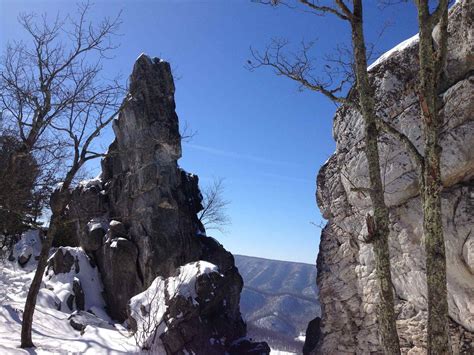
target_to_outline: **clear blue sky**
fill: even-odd
[[[184,143],[180,165],[188,171],[199,175],[202,184],[207,184],[215,177],[225,177],[225,198],[231,201],[228,211],[232,221],[226,234],[211,233],[234,253],[277,259],[314,263],[317,255],[320,230],[309,222],[320,223],[321,217],[315,202],[315,178],[318,170],[334,150],[335,146],[332,137],[332,122],[335,106],[320,95],[308,91],[300,92],[296,84],[273,74],[269,69],[250,72],[243,66],[250,57],[249,46],[262,49],[274,38],[286,38],[296,45],[302,40],[315,40],[320,55],[331,53],[339,43],[347,43],[350,38],[347,24],[331,16],[324,18],[282,7],[274,8],[253,3],[249,0],[174,0],[150,1],[124,0],[108,1],[96,0],[92,17],[97,19],[123,10],[122,36],[118,39],[122,46],[116,51],[116,57],[108,63],[107,72],[129,74],[136,58],[143,52],[170,61],[180,78],[176,83],[176,104],[181,123],[185,122],[198,133],[189,144]],[[381,10],[376,6],[377,0],[366,0],[366,35],[369,41],[376,42],[378,51],[384,52],[417,32],[416,15],[412,3]],[[25,38],[15,19],[20,11],[46,12],[53,16],[59,11],[64,14],[75,11],[74,1],[16,0],[0,0],[0,43],[2,51],[7,40]],[[113,140],[110,131],[101,137],[101,142],[105,147]],[[379,33],[389,19],[392,24],[379,39]]]

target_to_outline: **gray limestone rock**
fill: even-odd
[[[65,273],[69,273],[71,271],[72,267],[76,262],[74,257],[67,249],[59,248],[48,261],[48,268],[52,268],[55,274]]]
[[[376,320],[378,294],[372,246],[361,241],[365,231],[364,215],[371,209],[368,195],[354,191],[353,187],[368,187],[367,164],[363,149],[363,120],[359,113],[349,107],[342,106],[336,113],[333,130],[336,141],[336,151],[319,172],[317,182],[317,202],[328,223],[322,232],[317,264],[318,272],[317,280],[322,311],[321,338],[316,351],[325,354],[348,353],[368,354],[381,352]],[[473,58],[474,38],[473,34],[474,2],[461,0],[450,10],[448,52],[448,62],[443,93],[445,124],[441,137],[442,155],[441,163],[443,184],[442,203],[447,255],[448,296],[452,346],[459,353],[473,351],[474,327],[474,280],[473,267],[474,203],[474,144],[474,95]],[[380,143],[385,189],[385,199],[390,208],[391,232],[389,240],[392,265],[392,275],[397,302],[398,326],[404,354],[424,353],[426,344],[426,315],[427,309],[424,243],[422,229],[422,213],[415,168],[404,148],[390,137],[383,137]],[[419,114],[419,105],[416,93],[418,43],[414,41],[400,50],[396,50],[377,65],[370,68],[371,78],[375,86],[379,114],[408,136],[419,150],[423,151]]]
[[[91,220],[87,225],[87,231],[80,240],[80,244],[83,249],[87,252],[91,253],[96,251],[102,246],[106,232],[103,225],[100,221]]]
[[[74,300],[76,305],[76,309],[79,310],[84,310],[85,306],[85,297],[83,289],[80,281],[78,278],[74,278],[73,283],[73,288],[72,288],[74,295]]]
[[[138,272],[137,267],[138,251],[136,245],[132,242],[123,238],[118,238],[107,242],[95,253],[104,286],[105,296],[108,312],[112,318],[122,321],[126,319],[126,306],[129,299],[142,290],[143,285]]]
[[[23,253],[22,254],[18,256],[18,261],[19,265],[23,267],[24,266],[27,264],[30,259],[32,255],[32,250],[28,250],[27,252]]]

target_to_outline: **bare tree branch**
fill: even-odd
[[[230,225],[230,218],[226,213],[226,209],[230,202],[224,199],[223,194],[224,190],[223,179],[215,179],[212,184],[202,190],[203,200],[202,204],[204,208],[198,214],[199,221],[202,223],[206,230],[217,230],[221,232],[225,232],[225,226]]]
[[[291,60],[283,53],[288,43],[286,40],[274,40],[262,54],[250,47],[250,50],[254,61],[248,59],[246,67],[252,71],[261,67],[269,67],[273,69],[277,75],[289,78],[299,83],[301,89],[306,88],[321,93],[334,102],[340,104],[352,104],[347,98],[338,95],[349,89],[352,83],[353,76],[349,75],[345,76],[339,83],[334,84],[335,79],[332,74],[340,74],[343,72],[333,72],[329,70],[325,71],[328,77],[325,81],[315,76],[314,60],[310,58],[309,52],[314,43],[308,43],[302,42],[301,49],[298,53],[294,53]],[[329,69],[328,65],[325,69]],[[347,72],[342,73],[347,74]]]

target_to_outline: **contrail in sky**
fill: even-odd
[[[211,154],[236,159],[251,161],[258,163],[274,165],[285,166],[302,166],[296,163],[290,162],[273,160],[255,156],[237,153],[235,152],[227,151],[205,146],[187,143],[184,144],[184,145],[193,149],[199,150]]]

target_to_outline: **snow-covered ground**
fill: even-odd
[[[46,270],[41,290],[38,296],[33,325],[33,342],[37,348],[28,350],[19,348],[23,308],[29,287],[33,278],[37,262],[34,258],[40,253],[40,240],[37,232],[27,232],[16,246],[13,254],[15,261],[0,260],[0,354],[134,354],[141,353],[132,334],[122,324],[113,324],[104,309],[105,305],[101,295],[102,285],[97,269],[91,266],[85,253],[79,248],[62,248],[57,252],[70,254],[77,260],[69,272],[55,274],[52,269]],[[160,317],[167,307],[159,302],[146,302],[150,293],[162,299],[165,287],[170,295],[177,293],[192,299],[196,298],[194,283],[198,275],[218,271],[216,266],[203,261],[184,265],[180,271],[179,276],[165,280],[157,278],[148,290],[132,298],[132,313],[138,314],[137,308],[146,304],[151,312],[152,303],[160,309]],[[90,310],[103,320],[103,326],[87,325],[81,333],[70,325],[69,318],[73,312],[67,304],[67,300],[72,291],[71,286],[74,280],[78,280],[81,284],[85,295],[84,304],[86,310]],[[32,255],[22,268],[16,259],[24,253]],[[289,355],[294,353],[272,349],[271,355]],[[164,348],[155,347],[153,354],[164,355]],[[140,316],[134,317],[140,324]]]
[[[57,310],[57,299],[49,288],[57,289],[62,286],[63,279],[67,274],[60,277],[55,276],[45,282],[40,292],[33,322],[33,341],[36,346],[34,350],[26,350],[19,348],[21,328],[22,313],[29,286],[34,275],[36,262],[33,256],[23,269],[16,261],[1,260],[0,269],[0,354],[61,354],[74,353],[97,354],[110,354],[137,353],[137,348],[134,339],[123,326],[116,324],[108,329],[91,326],[87,326],[82,334],[78,331],[73,329],[69,323],[68,318],[71,312]],[[95,306],[100,305],[103,301],[97,300]],[[30,240],[35,239],[30,235]],[[88,267],[84,263],[83,267]]]

